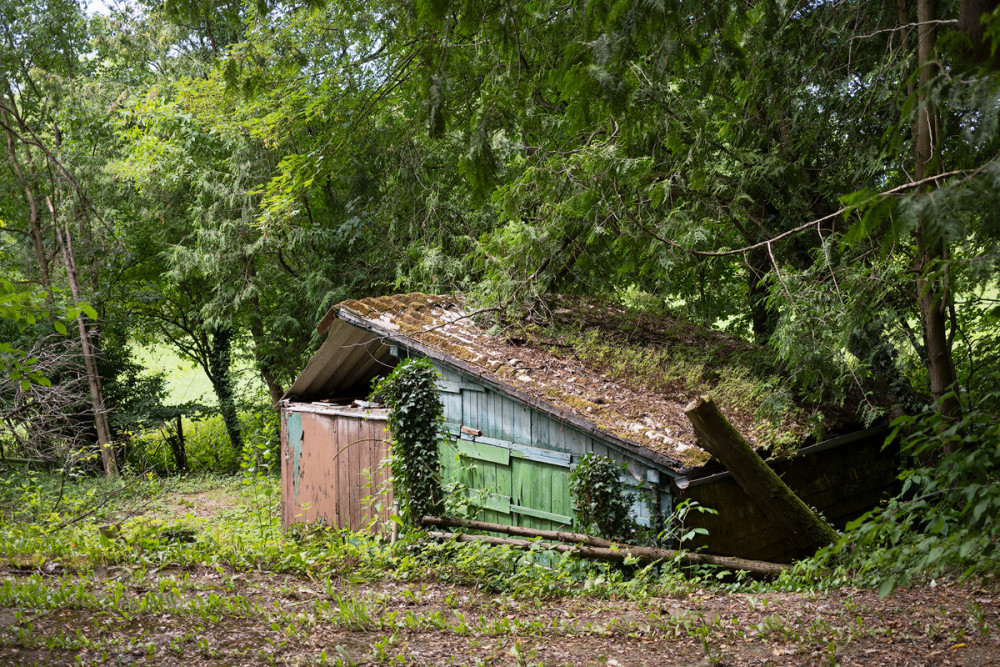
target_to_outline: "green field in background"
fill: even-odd
[[[134,358],[149,372],[163,372],[166,377],[167,398],[165,400],[165,405],[176,405],[190,401],[195,401],[207,406],[217,406],[217,398],[207,375],[201,367],[178,355],[172,347],[164,344],[152,346],[133,346]],[[243,396],[250,394],[266,394],[266,387],[250,360],[236,358],[234,362],[233,372],[238,395]]]
[[[196,401],[209,406],[217,406],[217,400],[208,377],[200,366],[180,357],[171,347],[164,345],[156,346],[134,346],[133,351],[136,360],[146,369],[151,372],[162,372],[166,378],[167,397],[165,401],[166,405],[176,405],[190,401]]]

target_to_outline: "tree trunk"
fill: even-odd
[[[0,109],[0,117],[6,129],[8,155],[11,161],[11,167],[23,189],[29,208],[29,233],[39,270],[41,285],[49,294],[51,299],[51,283],[49,261],[44,248],[42,231],[39,220],[38,208],[32,187],[18,159],[14,134],[10,126],[11,119],[5,110]]]
[[[504,533],[510,535],[525,537],[540,537],[546,539],[609,548],[618,543],[602,538],[574,532],[537,529],[518,526],[512,526],[474,520],[425,515],[421,521],[424,526],[456,527]]]
[[[240,426],[235,404],[235,399],[232,382],[231,363],[232,329],[228,327],[218,327],[212,332],[209,365],[209,377],[219,402],[220,408],[231,444],[235,451],[240,452],[243,446]]]
[[[172,452],[178,472],[188,472],[188,465],[186,457],[186,446],[183,431],[183,426],[182,415],[177,413],[175,423],[175,433],[167,436],[167,440],[171,448]]]
[[[961,415],[961,406],[958,396],[958,386],[951,341],[947,328],[947,315],[952,306],[947,267],[949,252],[946,242],[941,235],[931,233],[922,218],[914,234],[916,243],[915,267],[917,275],[918,304],[924,336],[930,388],[937,409],[947,421],[957,420]],[[917,8],[917,31],[918,75],[917,104],[914,120],[914,178],[919,181],[933,175],[940,167],[939,118],[928,89],[935,73],[936,21],[935,0],[919,0]]]
[[[989,40],[985,39],[985,27],[981,20],[984,14],[992,14],[1000,4],[997,0],[961,0],[958,28],[970,40],[964,54],[971,63],[978,64],[990,63],[995,69],[1000,61],[997,54],[991,53],[991,45]]]
[[[119,470],[112,446],[112,438],[106,412],[101,383],[96,360],[84,319],[84,313],[77,314],[77,325],[91,397],[91,402],[104,472],[109,477],[118,477]],[[52,217],[53,227],[60,243],[64,262],[71,289],[74,305],[78,307],[81,301],[71,238],[68,228],[64,232],[64,239],[57,225],[55,210],[51,200],[46,199]]]
[[[685,412],[694,427],[700,446],[725,465],[741,488],[770,520],[781,529],[785,530],[796,545],[804,550],[816,548],[832,543],[838,539],[838,533],[819,517],[784,483],[722,414],[709,396],[701,396],[686,406]]]

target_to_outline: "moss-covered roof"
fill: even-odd
[[[756,446],[778,454],[796,449],[817,429],[831,430],[853,420],[841,410],[798,403],[762,349],[736,337],[677,320],[664,312],[634,310],[594,299],[559,297],[524,321],[486,328],[481,315],[467,310],[464,297],[414,293],[342,302],[333,310],[348,312],[382,330],[415,340],[445,360],[454,359],[474,368],[500,387],[509,387],[585,419],[601,431],[667,456],[685,468],[705,463],[709,456],[696,446],[694,431],[682,410],[696,395],[710,393],[731,422]]]

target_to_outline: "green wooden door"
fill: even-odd
[[[569,456],[529,447],[494,440],[489,443],[478,437],[476,441],[457,439],[442,447],[442,466],[445,479],[456,481],[465,486],[470,503],[482,508],[475,518],[486,521],[542,529],[563,529],[572,525],[572,504],[568,487]]]

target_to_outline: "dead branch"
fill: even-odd
[[[559,543],[537,542],[525,539],[503,538],[479,535],[457,534],[433,531],[429,535],[444,539],[453,537],[459,541],[479,541],[494,545],[506,545],[524,549],[539,548],[565,553],[569,552],[584,558],[622,562],[631,557],[642,563],[648,563],[676,560],[686,565],[712,565],[767,577],[776,576],[789,568],[785,565],[702,553],[673,550],[654,547],[614,543],[603,539],[583,534],[559,531],[536,530],[528,528],[453,518],[425,516],[423,520],[424,525],[463,527],[529,537],[559,540]],[[565,541],[575,543],[565,545]]]

